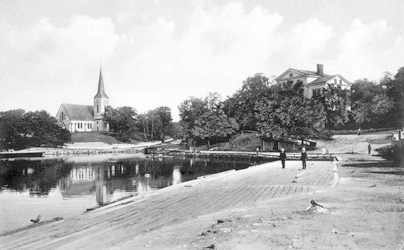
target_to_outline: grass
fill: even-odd
[[[113,137],[108,135],[103,134],[96,132],[88,132],[86,133],[73,133],[71,137],[71,143],[82,142],[101,142],[109,144],[118,144],[123,142],[119,141]]]
[[[218,150],[229,151],[255,151],[258,146],[261,146],[261,142],[259,138],[254,134],[245,134],[243,135],[237,135],[234,139],[227,143],[223,143],[223,144],[219,146]]]

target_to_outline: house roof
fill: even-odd
[[[318,74],[317,71],[302,70],[298,69],[290,68],[276,78],[275,80],[279,80],[280,79],[290,71],[292,71],[300,73],[307,76],[321,77],[325,76],[329,76],[328,74],[324,74],[324,73],[321,75]]]
[[[337,74],[338,75],[330,75],[318,78],[308,84],[324,83],[333,78],[338,76],[340,78],[344,81],[349,85],[352,85],[352,83],[351,83],[343,77],[341,75]]]
[[[298,69],[291,69],[307,75],[320,76],[322,75],[320,75],[316,72],[318,71],[316,71],[302,70]],[[327,75],[329,74],[324,74],[324,72],[322,76],[329,76]]]
[[[325,76],[318,78],[308,84],[311,84],[322,83],[326,82],[331,79],[335,77],[336,76],[338,75],[327,75],[329,76]]]
[[[95,119],[93,119],[94,113],[94,107],[91,105],[87,105],[69,104],[62,104],[68,117],[72,120],[91,121]]]
[[[99,78],[98,91],[94,98],[109,98],[106,94],[105,92],[103,79],[102,75],[102,71],[100,68],[100,74]]]

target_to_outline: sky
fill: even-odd
[[[22,108],[27,111],[46,110],[54,117],[62,103],[93,105],[93,99],[97,91],[99,74],[101,67],[106,91],[112,107],[132,106],[140,113],[162,106],[171,107],[174,121],[178,121],[178,106],[189,97],[206,97],[209,92],[219,92],[223,100],[241,88],[243,80],[258,73],[268,76],[278,76],[290,68],[316,71],[316,64],[323,64],[325,74],[339,74],[351,82],[364,77],[378,82],[386,70],[394,75],[404,64],[404,0],[357,0],[353,1],[341,0],[248,0],[244,1],[208,0],[139,0],[135,1],[75,0],[64,1],[20,0],[0,0],[0,111]]]

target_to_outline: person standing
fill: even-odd
[[[368,154],[372,153],[371,152],[371,144],[369,142],[368,147]]]
[[[282,164],[282,169],[286,168],[285,167],[286,155],[284,148],[282,148],[280,154],[279,159],[281,160]]]
[[[325,155],[326,154],[326,150],[324,146],[322,148],[322,154]]]
[[[306,169],[306,167],[307,155],[306,150],[303,146],[301,155],[302,165],[302,169]]]

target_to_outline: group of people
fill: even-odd
[[[302,169],[306,169],[306,167],[307,155],[306,150],[303,146],[301,156],[302,165]],[[285,166],[286,158],[286,154],[284,148],[282,148],[280,154],[279,159],[280,159],[282,163],[282,167],[284,170]]]

